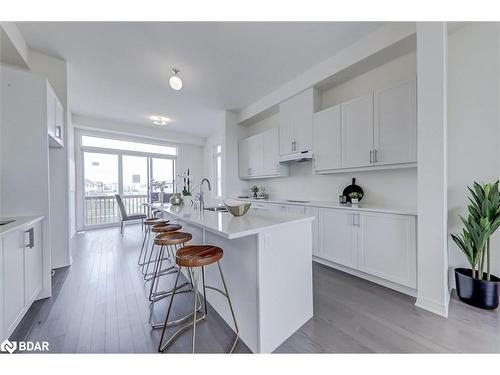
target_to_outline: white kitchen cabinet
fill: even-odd
[[[25,239],[27,245],[24,249],[25,255],[25,264],[26,298],[29,303],[37,298],[42,288],[43,280],[43,252],[41,228],[41,223],[37,223],[30,228],[25,233]]]
[[[279,132],[278,128],[274,128],[261,133],[263,149],[263,166],[262,175],[266,176],[279,175],[281,174],[281,167],[288,168],[285,166],[281,166],[279,160]]]
[[[238,154],[239,176],[241,178],[248,178],[250,175],[250,154],[249,143],[248,139],[243,139],[239,141],[238,148]]]
[[[322,111],[315,113],[313,117],[314,147],[314,170],[316,171],[338,169],[342,167],[341,160],[341,111],[340,104]]]
[[[375,91],[374,98],[374,152],[373,159],[375,165],[383,165],[407,163],[412,163],[416,162],[417,153],[416,150],[417,145],[416,114],[416,79],[411,79],[381,90]]]
[[[284,176],[288,175],[288,167],[279,163],[279,133],[277,128],[273,128],[247,138],[240,140],[238,153],[239,173],[240,178],[245,179],[276,177]]]
[[[47,117],[47,129],[49,137],[49,147],[60,148],[64,147],[63,137],[64,127],[64,109],[62,105],[54,91],[48,82],[46,84]]]
[[[39,297],[43,283],[43,259],[42,226],[41,222],[27,226],[22,226],[18,229],[13,230],[0,237],[0,264],[2,268],[0,275],[0,311],[0,340],[2,341],[10,336],[32,304]]]
[[[280,116],[279,135],[280,141],[279,146],[279,152],[281,156],[298,152],[311,151],[313,147],[313,129],[312,124],[313,118],[313,114],[317,106],[317,92],[314,88],[310,88],[280,103]]]
[[[356,269],[358,265],[357,244],[357,227],[354,220],[355,216],[352,211],[342,210],[319,208],[319,255],[320,257],[339,264]]]
[[[411,216],[364,212],[358,215],[357,223],[359,223],[358,240],[358,269],[363,272],[406,286],[412,288],[416,288],[416,226],[415,217]]]
[[[371,166],[373,163],[373,93],[368,94],[341,104],[341,126],[342,160],[342,168],[351,168]]]
[[[24,248],[23,243],[24,235],[22,231],[16,231],[6,234],[3,238],[3,292],[4,312],[3,331],[6,338],[11,334],[21,319],[25,308],[25,284],[24,261]]]

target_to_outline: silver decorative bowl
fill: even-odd
[[[229,200],[227,201],[223,201],[225,206],[228,210],[230,214],[236,217],[242,216],[246,214],[251,206],[251,202],[245,202],[233,200]]]
[[[177,193],[173,195],[172,196],[170,199],[170,203],[173,205],[179,205],[183,203],[183,199],[180,193]]]

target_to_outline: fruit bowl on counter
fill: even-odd
[[[224,203],[225,206],[228,210],[230,214],[236,217],[239,217],[245,215],[248,211],[251,205],[251,202],[245,202],[234,200],[225,200]]]

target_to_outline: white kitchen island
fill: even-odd
[[[315,217],[277,212],[265,212],[250,210],[244,217],[233,217],[230,213],[195,210],[188,206],[176,206],[168,204],[157,204],[151,206],[162,211],[165,218],[182,225],[182,231],[193,234],[192,244],[212,244],[220,247],[225,251],[221,264],[228,286],[242,340],[255,353],[270,353],[276,348],[313,316],[312,277],[312,221]],[[211,305],[233,329],[229,308],[224,297],[213,291],[207,291],[207,299]],[[222,284],[216,267],[208,266],[206,270],[206,284],[221,288]]]

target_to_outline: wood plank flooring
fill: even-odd
[[[74,262],[71,267],[58,270],[53,278],[53,298],[35,302],[11,340],[49,341],[52,353],[156,353],[161,331],[151,329],[148,323],[149,313],[146,290],[136,263],[142,237],[140,225],[126,226],[125,237],[120,236],[118,228],[109,228],[91,231],[75,236]],[[314,317],[303,326],[277,349],[276,353],[416,353],[449,352],[500,352],[500,315],[498,311],[484,311],[465,305],[453,296],[448,320],[415,307],[413,298],[319,264],[314,263]],[[224,352],[231,344],[233,332],[214,310],[210,308],[209,319],[197,327],[197,352]],[[168,352],[188,354],[191,350],[191,336],[189,331],[175,340]],[[192,309],[192,294],[186,294],[176,298],[173,313],[178,317]],[[155,308],[154,320],[159,321],[165,317],[167,298]],[[248,353],[249,349],[241,341],[234,350],[239,353]],[[173,278],[164,278],[164,284],[173,284]]]

